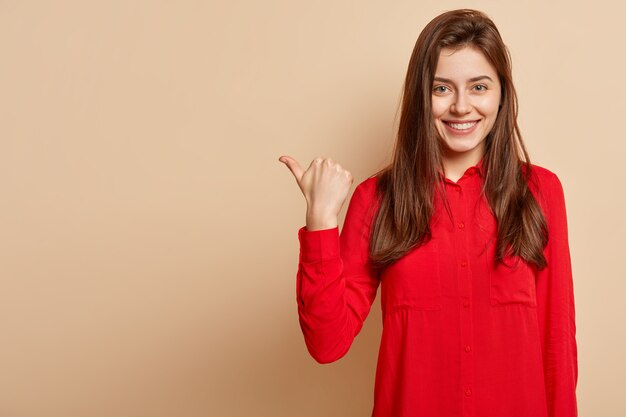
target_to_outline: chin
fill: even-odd
[[[457,153],[464,153],[473,151],[477,148],[479,147],[480,143],[475,143],[462,145],[456,144],[451,144],[448,142],[446,142],[446,149],[448,152]]]

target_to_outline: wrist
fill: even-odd
[[[308,231],[330,229],[334,228],[338,226],[337,216],[331,214],[323,213],[316,213],[312,211],[307,211],[306,222],[306,227]]]

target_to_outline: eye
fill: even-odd
[[[476,85],[475,88],[479,87],[483,87],[477,91],[483,91],[487,90],[487,86],[483,84],[479,84],[481,85]]]
[[[434,87],[433,91],[437,93],[442,93],[446,91],[440,89],[447,89],[447,87],[442,85],[441,85]]]

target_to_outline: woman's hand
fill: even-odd
[[[315,158],[305,172],[296,160],[288,156],[280,156],[279,161],[285,163],[294,176],[307,202],[306,227],[308,231],[327,229],[337,227],[337,217],[346,199],[353,180],[352,174],[330,158]]]

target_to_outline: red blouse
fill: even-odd
[[[337,228],[309,231],[303,226],[298,232],[300,248],[296,293],[299,320],[308,351],[318,363],[334,362],[345,355],[366,319],[380,284],[383,327],[375,379],[373,417],[577,417],[576,385],[578,373],[574,297],[564,196],[561,182],[553,172],[536,165],[532,166],[529,187],[544,212],[549,232],[549,242],[544,251],[549,266],[540,271],[517,256],[505,258],[513,266],[494,265],[496,222],[481,191],[484,178],[481,162],[467,169],[458,182],[443,178],[453,218],[449,217],[439,196],[435,197],[435,214],[431,220],[432,240],[408,253],[377,277],[371,271],[367,260],[369,232],[377,205],[375,197],[376,177],[367,178],[356,187],[348,206],[341,235]]]

